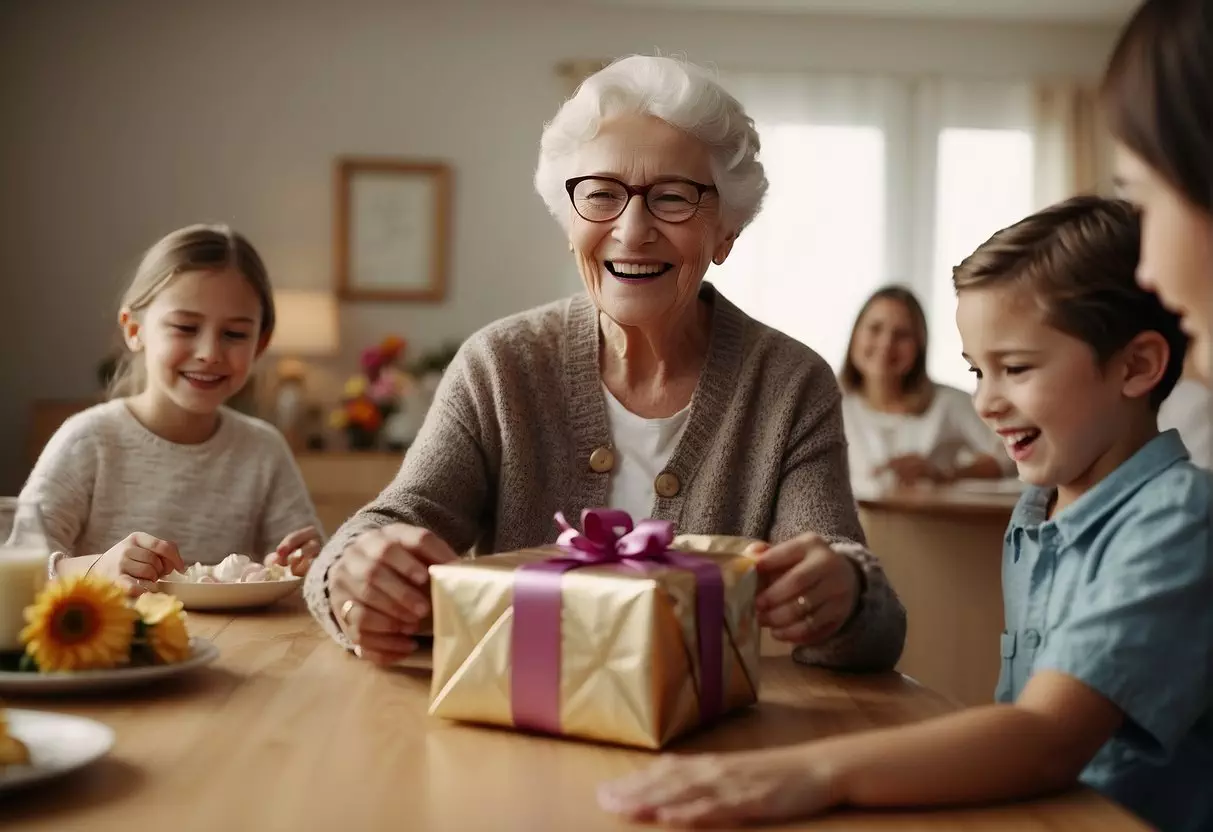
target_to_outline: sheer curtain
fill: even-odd
[[[895,163],[902,149],[889,143],[905,130],[907,85],[888,79],[792,75],[723,75],[721,80],[744,104],[758,125],[770,187],[765,205],[757,220],[743,232],[726,263],[708,274],[724,293],[748,313],[808,344],[835,366],[842,360],[850,325],[849,317],[871,291],[901,269],[901,193],[889,187],[891,157]]]
[[[931,328],[929,369],[937,381],[972,390],[955,327],[950,269],[991,233],[1032,211],[1036,179],[1033,134],[1036,116],[1032,86],[1027,83],[809,74],[721,73],[721,82],[740,99],[756,122],[763,142],[762,155],[771,185],[767,203],[756,221],[741,235],[728,261],[708,274],[721,290],[750,314],[808,344],[837,369],[841,366],[853,319],[864,299],[879,286],[892,281],[910,286],[923,302]]]

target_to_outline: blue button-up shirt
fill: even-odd
[[[1167,431],[1154,439],[1067,508],[1047,520],[1054,489],[1028,488],[1016,507],[1004,542],[1003,583],[1006,629],[1001,638],[1002,668],[996,697],[999,702],[1013,702],[1036,670],[1051,669],[1075,678],[1115,703],[1124,713],[1124,723],[1082,772],[1081,780],[1163,830],[1213,830],[1213,474],[1193,466],[1176,431]]]

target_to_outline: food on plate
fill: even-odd
[[[28,764],[30,760],[28,748],[19,740],[9,734],[7,720],[4,711],[0,708],[0,769],[6,766]]]
[[[175,570],[161,579],[172,582],[201,583],[249,583],[287,580],[295,578],[289,569],[276,563],[268,565],[256,562],[244,554],[230,554],[218,564],[208,565],[197,563],[190,565],[184,573]]]

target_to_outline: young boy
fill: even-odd
[[[1002,438],[1028,488],[1015,511],[1004,542],[1003,570],[1006,629],[1000,640],[1003,665],[995,703],[907,727],[834,738],[780,750],[663,761],[642,773],[604,787],[599,798],[606,809],[640,820],[696,824],[766,821],[818,813],[834,806],[923,806],[1014,799],[1055,791],[1083,781],[1165,831],[1213,829],[1213,537],[1213,475],[1192,465],[1175,431],[1159,434],[1156,411],[1180,377],[1187,342],[1174,315],[1134,281],[1140,246],[1137,215],[1126,203],[1082,196],[1054,206],[997,233],[953,271],[964,352],[979,382],[974,402],[982,417]]]

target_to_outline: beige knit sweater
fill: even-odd
[[[498,321],[467,339],[445,375],[424,424],[393,482],[335,533],[308,575],[304,593],[315,616],[334,638],[349,647],[333,618],[327,590],[328,571],[350,541],[362,531],[401,521],[434,531],[456,551],[496,552],[553,543],[558,533],[552,516],[559,510],[572,520],[585,508],[606,507],[610,473],[591,469],[591,453],[612,443],[599,371],[599,327],[597,310],[587,296],[581,295]],[[808,347],[748,317],[707,283],[700,294],[713,308],[708,355],[693,398],[685,433],[665,467],[681,485],[675,497],[654,496],[653,517],[674,521],[680,533],[734,535],[779,542],[811,530],[836,543],[864,543],[849,482],[839,391],[829,366]],[[905,639],[905,613],[874,557],[856,545],[843,548],[862,566],[868,584],[859,614],[826,644],[796,651],[800,661],[850,669],[889,669],[897,662]]]

